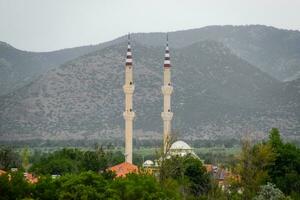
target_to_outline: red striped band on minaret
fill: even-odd
[[[164,66],[166,68],[167,68],[171,67],[170,58],[169,48],[168,43],[168,33],[167,36],[167,41],[165,51]]]
[[[126,59],[126,66],[131,66],[132,64],[132,55],[130,41],[130,34],[128,34],[128,45]]]

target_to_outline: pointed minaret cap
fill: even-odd
[[[169,48],[168,43],[168,34],[167,32],[166,41],[165,56],[164,63],[164,67],[167,68],[171,67],[170,58]]]
[[[128,46],[127,51],[126,62],[126,66],[131,66],[132,64],[132,55],[130,41],[130,32],[128,35]]]

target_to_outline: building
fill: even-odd
[[[200,159],[189,145],[183,141],[177,141],[173,143],[167,153],[167,159],[171,158],[171,156],[178,156],[183,157],[189,155],[190,155],[195,158],[200,160]],[[152,169],[149,171],[158,171],[156,170],[159,166],[159,160],[154,162],[150,160],[146,160],[143,164],[144,169],[145,168]],[[202,161],[201,159],[202,163],[204,163],[203,159]]]
[[[154,162],[150,160],[146,160],[143,164],[143,167],[150,167],[154,166]]]
[[[173,91],[173,88],[171,82],[171,68],[170,55],[168,43],[168,33],[167,35],[167,40],[166,44],[164,61],[163,74],[163,85],[161,89],[162,90],[163,98],[163,111],[161,115],[163,122],[163,136],[164,152],[166,152],[167,145],[170,139],[171,129],[171,121],[173,117],[173,113],[171,111],[171,95]]]
[[[122,163],[109,168],[108,170],[114,172],[116,175],[116,177],[124,177],[128,174],[133,173],[138,173],[138,167],[136,165],[126,162],[124,162]]]
[[[125,96],[125,110],[123,114],[125,122],[125,162],[110,168],[115,171],[118,175],[116,176],[123,176],[132,171],[132,172],[136,171],[135,167],[132,163],[132,154],[133,122],[135,115],[133,111],[133,94],[135,89],[133,79],[133,63],[131,47],[130,42],[130,35],[128,35],[128,42],[126,58],[125,69],[125,83],[123,89]],[[163,122],[163,139],[164,151],[166,154],[168,144],[170,140],[171,130],[171,122],[173,117],[173,113],[171,111],[171,97],[173,90],[171,79],[171,67],[170,54],[168,40],[168,34],[167,34],[165,51],[163,69],[163,85],[161,89],[163,96],[163,111],[161,115]],[[195,154],[193,150],[189,145],[182,141],[177,141],[172,144],[168,152],[169,156],[185,156],[190,154],[194,157],[199,159],[199,157]],[[148,160],[143,163],[143,167],[148,168],[157,168],[158,164],[150,160]],[[132,166],[132,168],[128,168],[128,166]]]
[[[123,114],[123,115],[125,122],[125,162],[132,163],[132,150],[133,120],[135,116],[135,114],[133,110],[132,98],[135,87],[134,88],[133,78],[133,74],[132,55],[130,41],[130,35],[128,35],[128,44],[126,57],[125,70],[125,83],[123,87],[123,90],[125,94],[125,110]]]
[[[193,150],[193,148],[191,148],[188,144],[183,141],[178,141],[174,142],[171,146],[169,150],[169,154],[172,156],[183,156],[181,157],[185,156],[190,155],[194,157],[199,159],[199,158]]]

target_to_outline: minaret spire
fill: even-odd
[[[135,88],[133,82],[133,74],[132,55],[130,41],[130,34],[128,34],[128,42],[126,58],[125,71],[125,83],[123,87],[123,88],[125,95],[125,110],[123,114],[123,115],[125,122],[125,162],[132,163],[132,145],[133,125],[133,120],[135,116],[135,114],[133,111],[132,99],[134,90]]]
[[[173,115],[171,111],[171,95],[173,91],[173,88],[171,84],[171,70],[170,72],[171,67],[170,56],[168,40],[168,34],[167,32],[166,39],[165,57],[164,60],[164,77],[162,89],[162,93],[164,97],[163,107],[163,111],[161,114],[163,121],[163,134],[164,146],[164,150],[165,152],[167,148],[167,144],[170,142],[171,126],[171,122]]]

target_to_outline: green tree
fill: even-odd
[[[202,164],[202,163],[199,159],[195,158],[191,155],[185,156],[172,156],[165,160],[164,163],[163,170],[165,170],[164,175],[164,180],[160,183],[164,184],[165,180],[169,180],[171,179],[176,180],[179,186],[179,189],[182,195],[182,198],[187,198],[191,196],[199,197],[208,194],[211,186],[211,182],[210,175],[206,171]]]
[[[58,180],[54,179],[53,180],[51,176],[40,176],[39,179],[38,183],[34,185],[34,189],[33,194],[34,199],[49,200],[57,200],[58,198],[58,194],[60,186],[60,182]]]
[[[84,151],[77,149],[64,149],[45,155],[35,163],[34,162],[30,170],[38,174],[60,174],[60,175],[68,173],[78,173],[84,171],[88,171],[90,170],[96,172],[103,172],[108,166],[116,164],[119,160],[120,155],[117,153],[113,153],[110,151],[105,152],[101,147],[91,151]]]
[[[283,192],[279,189],[275,187],[275,185],[271,183],[267,183],[267,185],[264,185],[260,187],[260,190],[258,194],[253,200],[291,200],[290,198],[285,196]]]
[[[86,171],[91,170],[96,172],[100,171],[104,171],[108,166],[108,159],[105,153],[106,152],[100,151],[86,151],[85,153],[84,151],[82,162],[83,167]]]
[[[30,164],[29,162],[30,152],[28,147],[25,147],[22,151],[21,155],[22,159],[22,166],[26,172],[28,171]]]
[[[189,181],[189,190],[192,195],[197,196],[204,195],[202,194],[207,194],[210,189],[211,184],[210,183],[210,177],[208,173],[206,173],[206,170],[203,166],[201,161],[190,156],[185,159],[184,163],[185,167],[184,173],[185,177],[187,177]]]
[[[59,179],[60,184],[59,195],[59,199],[62,200],[66,199],[67,200],[71,200],[82,199],[91,200],[104,199],[104,193],[106,189],[107,182],[102,176],[90,171],[91,172],[84,172],[78,175],[67,175],[60,178]]]
[[[115,199],[130,200],[134,199],[139,200],[164,199],[173,199],[175,200],[180,198],[178,191],[174,190],[173,185],[169,184],[170,188],[162,187],[153,176],[145,175],[130,174],[124,178],[118,178],[113,181],[108,187],[106,194],[106,199]]]
[[[276,154],[276,158],[274,164],[269,167],[270,180],[282,191],[286,194],[291,195],[294,199],[300,198],[300,149],[295,146],[294,144],[282,142],[278,129],[273,128],[270,132],[269,140],[269,144],[272,146],[273,150]]]
[[[56,174],[60,175],[70,173],[77,173],[79,172],[78,163],[69,159],[65,158],[53,158],[49,159],[42,159],[42,161],[33,165],[31,169],[31,171],[32,171],[38,174],[42,174],[47,175]]]
[[[22,172],[15,172],[13,173],[7,174],[0,176],[0,200],[14,200],[18,199],[31,198],[32,193],[33,189],[31,184],[30,184],[25,180]]]
[[[258,191],[260,185],[265,184],[269,177],[268,172],[268,168],[273,164],[275,159],[275,155],[272,150],[272,146],[268,144],[260,143],[253,146],[249,140],[244,140],[242,144],[242,150],[239,156],[237,165],[235,169],[237,174],[239,174],[241,178],[239,184],[243,192],[243,198],[247,200],[253,198]]]
[[[18,154],[10,147],[9,147],[4,146],[0,148],[0,169],[9,170],[11,168],[16,167],[20,167],[21,160],[19,154]]]

